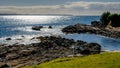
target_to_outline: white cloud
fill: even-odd
[[[73,8],[80,7],[81,9],[81,7],[85,9],[93,9],[95,10],[98,9],[96,10],[100,9],[98,10],[104,9],[104,10],[108,9],[112,9],[116,10],[114,9],[118,10],[119,9],[120,10],[119,6],[120,8],[120,2],[73,2],[71,3],[70,3],[64,6],[67,8]]]
[[[106,11],[110,11],[116,13],[120,13],[120,7],[119,9],[120,3],[120,2],[90,2],[78,1],[80,2],[75,2],[67,3],[63,5],[51,5],[47,6],[49,5],[45,6],[40,5],[36,6],[0,6],[0,13],[10,13],[25,14],[65,14],[80,15],[97,15],[102,13]]]

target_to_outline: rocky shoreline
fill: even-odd
[[[113,31],[112,29],[108,29],[104,28],[94,27],[90,25],[78,24],[74,24],[76,25],[70,25],[62,29],[62,33],[63,32],[67,34],[79,33],[77,34],[84,33],[95,34],[104,36],[112,38],[120,38],[120,31]]]
[[[38,43],[33,43],[28,45],[20,44],[15,44],[11,46],[5,46],[1,45],[0,48],[0,68],[10,67],[14,68],[18,68],[23,66],[30,65],[39,64],[43,62],[49,61],[53,59],[65,57],[67,57],[71,55],[75,55],[80,54],[82,55],[97,54],[101,52],[101,46],[99,44],[95,43],[88,43],[80,40],[76,41],[75,41],[72,39],[68,39],[60,37],[50,36],[44,36],[46,37],[39,36],[41,37],[37,37],[35,38],[40,40],[40,42]]]
[[[63,38],[59,36],[44,36],[46,37],[41,36],[39,37],[34,37],[34,38],[39,40],[39,42],[38,43],[24,44],[16,44],[10,45],[4,46],[6,45],[0,45],[0,68],[10,67],[15,68],[19,68],[28,65],[34,65],[49,61],[58,58],[60,58],[72,56],[77,56],[77,55],[81,56],[93,54],[99,54],[101,51],[101,45],[100,45],[96,43],[88,43],[84,41],[78,40],[76,41],[72,39],[69,39]],[[120,32],[118,31],[113,31],[108,29],[96,27],[89,25],[80,24],[76,24],[74,25],[70,25],[62,29],[62,32],[68,34],[79,33],[84,33],[95,34],[104,36],[112,38],[120,38]],[[41,28],[43,28],[43,26],[35,26],[31,28],[34,30],[40,31]],[[6,38],[7,41],[11,40],[11,38]],[[53,27],[51,26],[47,27],[50,29]]]

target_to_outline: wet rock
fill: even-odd
[[[47,27],[50,29],[52,29],[52,26]]]
[[[22,36],[20,37],[24,37],[26,36]]]
[[[43,28],[43,26],[33,26],[32,29],[35,30],[40,31],[41,28]]]
[[[32,37],[34,38],[31,38],[31,40],[36,39],[36,37]]]
[[[11,40],[11,38],[6,38],[6,40]]]

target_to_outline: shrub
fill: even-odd
[[[101,15],[100,22],[101,20],[101,24],[104,28],[105,27],[107,26],[109,22],[108,17],[110,14],[110,12],[105,12]]]
[[[120,15],[118,14],[111,14],[108,16],[108,20],[111,21],[111,26],[116,27],[120,27]]]

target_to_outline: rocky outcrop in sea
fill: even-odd
[[[33,25],[32,30],[35,30],[40,31],[41,28],[43,28],[43,26],[34,26]]]
[[[94,27],[90,25],[78,24],[74,24],[76,25],[70,25],[62,29],[62,33],[63,32],[67,34],[72,33],[70,34],[76,33],[80,33],[78,34],[83,33],[95,34],[104,36],[112,38],[120,38],[120,31],[116,31],[110,30],[103,28]]]

